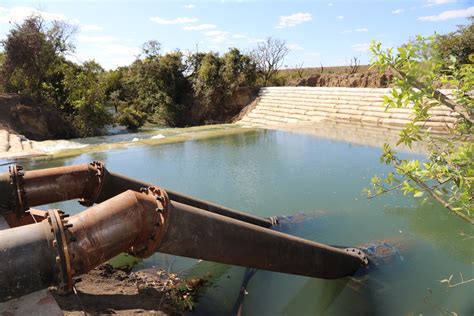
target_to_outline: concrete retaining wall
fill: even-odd
[[[255,107],[244,116],[238,123],[245,126],[260,127],[271,127],[288,123],[329,121],[338,122],[353,122],[364,125],[381,126],[400,129],[410,121],[414,111],[410,108],[391,108],[386,111],[383,105],[383,97],[390,94],[391,89],[373,88],[295,87],[268,87],[260,89],[258,102]],[[457,114],[447,107],[441,105],[431,110],[432,117],[427,121],[416,123],[427,128],[431,126],[432,130],[444,131],[453,126],[457,119]]]
[[[22,157],[32,156],[41,154],[39,151],[33,150],[31,142],[23,137],[15,134],[10,133],[6,130],[0,129],[0,159],[10,159]]]

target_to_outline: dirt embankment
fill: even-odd
[[[393,77],[393,75],[389,73],[381,74],[375,71],[366,71],[364,72],[356,73],[352,74],[346,73],[339,74],[333,73],[312,74],[307,77],[294,80],[288,85],[292,86],[326,87],[346,87],[369,88],[385,88],[389,87]]]
[[[69,122],[65,121],[58,111],[54,108],[43,106],[35,102],[30,98],[14,94],[0,93],[0,130],[7,130],[9,133],[23,135],[32,140],[42,140],[62,138],[72,138],[74,134]]]
[[[52,292],[58,304],[65,316],[100,315],[114,314],[125,315],[184,315],[186,311],[193,310],[198,296],[207,281],[201,278],[184,280],[161,269],[149,269],[131,273],[114,269],[107,263],[82,276],[80,282],[76,284],[76,292],[66,296]]]

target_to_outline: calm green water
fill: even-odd
[[[260,216],[285,215],[301,212],[315,214],[315,219],[288,229],[289,233],[309,239],[330,244],[353,246],[376,240],[386,240],[399,248],[401,255],[364,278],[327,281],[263,271],[259,271],[249,283],[243,306],[243,315],[432,315],[455,312],[459,315],[474,315],[474,282],[448,289],[440,280],[454,274],[452,283],[460,282],[459,273],[463,274],[465,280],[473,278],[474,246],[474,232],[471,226],[436,206],[394,195],[368,200],[360,193],[374,174],[389,170],[378,162],[380,150],[376,148],[279,131],[259,131],[216,138],[156,146],[134,147],[93,154],[85,154],[75,157],[24,162],[25,168],[42,168],[100,160],[104,161],[108,169]],[[157,254],[143,263],[138,268],[162,266],[189,276],[211,275],[212,284],[205,289],[196,312],[199,315],[225,315],[232,314],[245,270],[241,268]],[[73,214],[82,209],[75,201],[53,205]]]

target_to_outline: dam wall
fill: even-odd
[[[236,123],[244,126],[255,127],[267,127],[276,128],[281,124],[310,123],[315,123],[323,121],[336,122],[348,122],[360,125],[379,126],[396,129],[401,129],[410,122],[414,112],[412,103],[405,108],[389,108],[387,111],[383,105],[384,96],[390,96],[391,88],[350,88],[328,87],[267,87],[261,89],[252,109],[248,109],[246,114]],[[437,132],[443,132],[454,126],[459,115],[446,106],[437,106],[429,111],[431,117],[426,121],[416,123]],[[448,89],[441,92],[449,95]]]

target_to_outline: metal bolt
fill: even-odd
[[[69,223],[65,223],[67,224],[64,224],[64,228],[67,228],[65,229],[73,227],[73,224]]]

